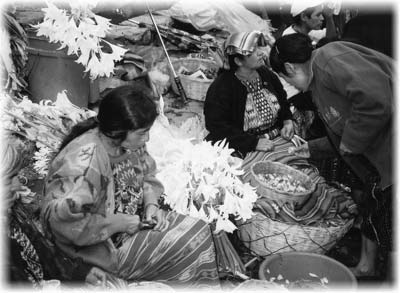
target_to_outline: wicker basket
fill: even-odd
[[[213,79],[203,79],[191,77],[187,75],[179,74],[180,79],[183,87],[188,98],[195,100],[204,101],[208,89],[210,85],[213,81]],[[202,65],[208,68],[216,69],[218,68],[217,64],[213,61],[208,59],[192,58],[183,58],[172,61],[172,64],[176,72],[182,66],[186,68],[190,71],[196,71]],[[175,82],[172,82],[172,87],[175,93],[180,94],[176,86]]]
[[[239,227],[239,237],[245,246],[248,247],[253,254],[263,257],[276,253],[295,251],[310,252],[323,254],[330,250],[349,230],[353,226],[354,219],[343,220],[341,225],[325,227],[315,226],[309,226],[291,223],[286,223],[273,220],[262,214],[256,213],[251,220]]]
[[[261,161],[253,164],[251,168],[251,178],[250,183],[252,186],[257,188],[257,191],[260,196],[268,198],[276,203],[281,206],[286,203],[296,205],[301,204],[307,200],[312,192],[315,190],[316,186],[309,176],[287,165],[278,162],[266,161]],[[288,175],[292,176],[295,180],[299,180],[303,184],[306,189],[306,192],[286,192],[276,189],[274,189],[267,185],[265,183],[258,179],[258,174],[268,174],[268,173],[272,174],[273,173],[280,175]]]

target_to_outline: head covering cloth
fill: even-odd
[[[267,44],[266,40],[264,36],[261,32],[257,31],[253,31],[251,32],[246,32],[234,33],[230,35],[224,43],[224,48],[225,54],[229,55],[240,54],[244,56],[247,56],[252,54],[257,46],[266,46]]]
[[[250,32],[246,32],[234,33],[229,36],[223,44],[221,50],[219,50],[219,55],[222,55],[223,63],[223,69],[230,70],[229,65],[228,56],[231,55],[239,54],[244,56],[248,56],[252,54],[255,50],[257,46],[267,46],[267,41],[264,36],[260,31],[252,31]]]
[[[295,17],[307,9],[310,8],[318,6],[324,4],[325,1],[323,0],[293,0],[293,2],[291,6],[291,11],[290,11],[292,16]]]

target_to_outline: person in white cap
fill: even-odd
[[[323,3],[326,1],[320,0],[308,0],[304,1],[294,0],[291,6],[291,14],[295,22],[282,33],[282,36],[295,33],[302,33],[309,36],[315,46],[319,40],[325,37],[332,38],[336,37],[336,30],[333,18],[333,10]],[[321,29],[325,18],[326,24],[326,28]]]

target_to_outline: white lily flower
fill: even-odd
[[[253,203],[257,198],[255,191],[248,183],[244,184],[239,177],[243,172],[241,168],[242,160],[232,157],[233,150],[228,148],[227,144],[223,141],[213,145],[209,142],[201,141],[193,144],[177,127],[169,125],[168,120],[162,118],[156,120],[151,131],[148,149],[155,159],[159,170],[157,177],[163,184],[165,188],[165,200],[175,211],[205,220],[210,223],[216,223],[217,229],[231,232],[236,229],[235,225],[229,221],[229,215],[233,215],[239,218],[247,219],[251,217]]]

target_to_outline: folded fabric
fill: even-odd
[[[300,205],[292,205],[288,203],[283,204],[283,205],[266,198],[258,199],[255,208],[265,215],[272,219],[289,223],[296,223],[306,225],[320,225],[323,223],[334,223],[336,219],[342,219],[354,217],[358,212],[357,207],[348,192],[330,185],[326,181],[319,173],[316,167],[307,162],[307,160],[288,154],[288,148],[294,144],[279,137],[273,140],[275,147],[273,151],[269,152],[255,152],[248,154],[244,160],[242,167],[245,172],[242,178],[245,182],[249,182],[251,178],[250,168],[255,162],[268,160],[286,164],[304,173],[310,177],[316,185],[316,189],[305,202]]]

